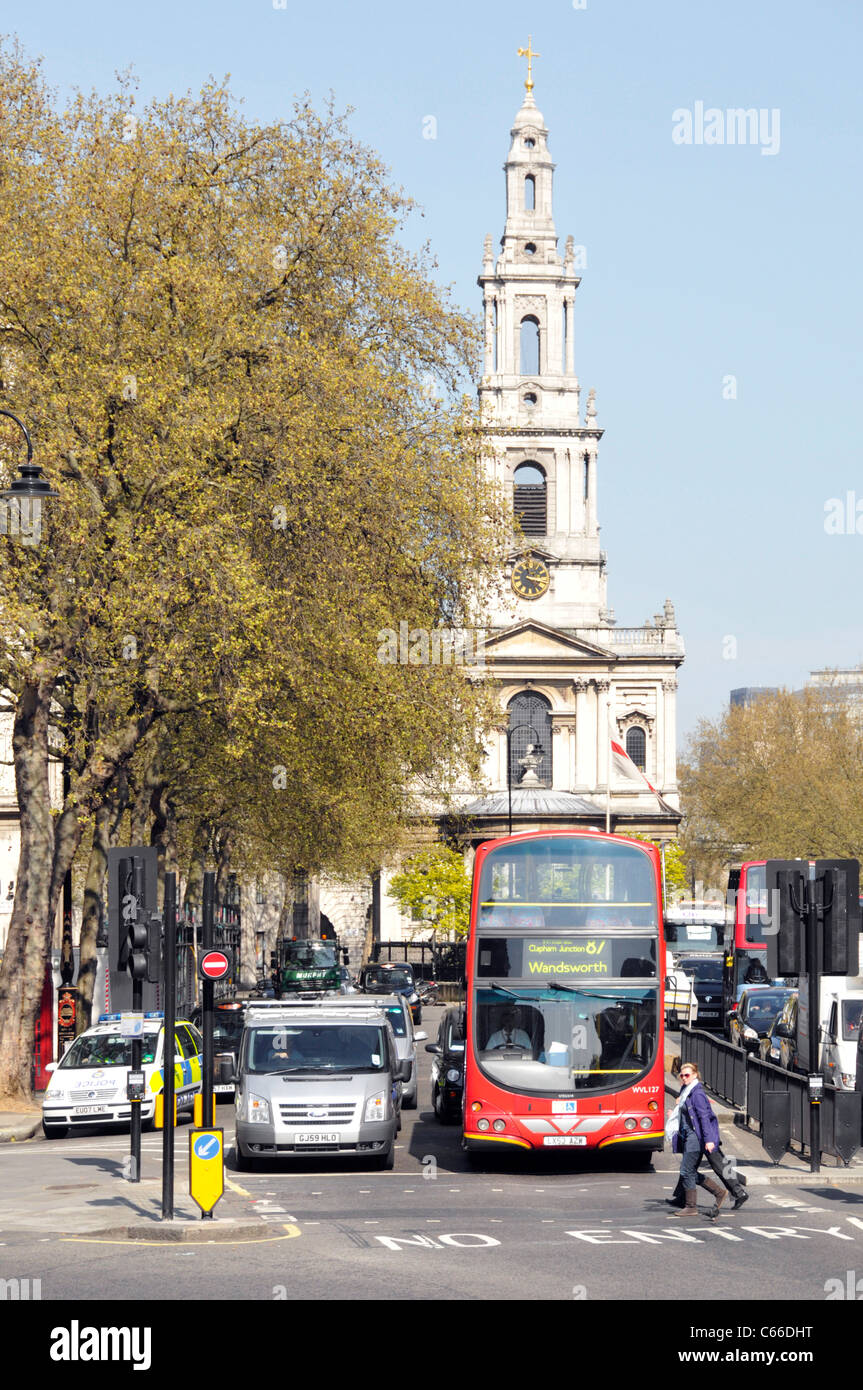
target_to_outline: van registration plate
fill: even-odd
[[[313,1131],[299,1132],[295,1137],[295,1143],[298,1145],[334,1144],[339,1142],[340,1134],[337,1132]]]

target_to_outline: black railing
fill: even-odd
[[[681,1060],[691,1061],[698,1067],[704,1085],[716,1095],[737,1107],[744,1108],[746,1103],[746,1055],[742,1049],[720,1039],[713,1034],[684,1026],[680,1029],[681,1043]]]
[[[684,1027],[681,1032],[681,1058],[692,1062],[697,1066],[706,1089],[741,1110],[760,1134],[764,1127],[764,1094],[771,1091],[788,1092],[790,1111],[790,1145],[798,1145],[801,1151],[809,1149],[811,1112],[808,1077],[753,1058],[738,1047],[705,1032]],[[821,1095],[820,1152],[835,1156],[848,1163],[863,1141],[863,1093],[843,1090],[825,1083]]]

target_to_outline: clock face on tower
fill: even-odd
[[[529,555],[518,560],[513,568],[511,579],[512,588],[518,597],[531,600],[541,598],[549,587],[550,575],[546,566],[537,556]]]

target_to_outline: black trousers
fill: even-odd
[[[714,1174],[732,1194],[737,1199],[745,1189],[745,1180],[734,1167],[732,1161],[724,1155],[720,1144],[710,1152],[702,1151],[701,1158],[706,1158]],[[679,1178],[673,1194],[673,1200],[679,1201],[683,1206],[684,1196],[683,1179]],[[696,1175],[696,1182],[700,1185],[704,1185],[706,1179],[704,1174],[697,1170]]]

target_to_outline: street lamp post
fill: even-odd
[[[537,744],[541,745],[541,739],[533,725],[529,723],[523,723],[512,727],[508,725],[506,729],[507,755],[507,779],[508,801],[508,835],[512,837],[512,774],[511,741],[513,733],[526,729],[531,730],[535,736]]]
[[[10,534],[26,545],[38,545],[41,540],[42,512],[43,502],[58,498],[59,494],[51,488],[49,481],[42,474],[41,467],[33,463],[33,448],[29,432],[21,420],[10,411],[0,409],[0,415],[13,420],[23,433],[27,446],[27,460],[19,466],[20,476],[13,481],[9,488],[0,493],[4,505],[0,511],[0,531]]]

